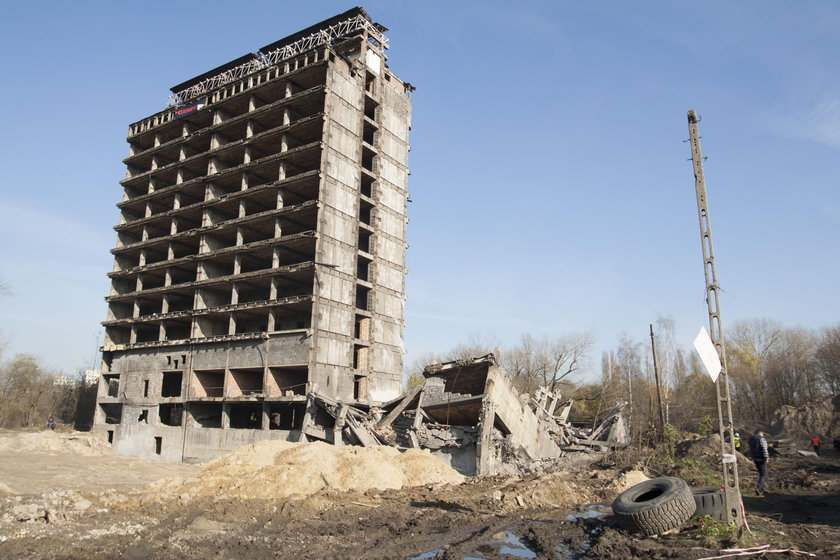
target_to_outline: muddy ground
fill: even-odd
[[[840,558],[840,460],[835,456],[815,458],[774,458],[771,462],[767,497],[755,497],[753,471],[741,474],[749,530],[737,535],[719,526],[692,520],[680,533],[654,538],[638,538],[617,529],[608,506],[620,489],[622,465],[610,461],[576,466],[550,474],[470,479],[461,485],[438,485],[361,493],[323,491],[303,499],[231,499],[222,491],[212,497],[196,498],[189,496],[162,499],[143,489],[155,478],[188,475],[200,467],[119,458],[106,454],[91,457],[57,448],[45,451],[3,449],[0,456],[0,558],[62,559],[165,558],[194,559],[335,558],[397,558],[498,559],[502,558],[697,559],[722,555],[721,548],[769,543],[775,550],[792,548],[813,553],[815,558]],[[792,553],[773,553],[768,558],[803,558]],[[635,457],[635,466],[645,466]]]

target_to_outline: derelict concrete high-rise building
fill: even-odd
[[[367,402],[386,401],[399,395],[401,387],[404,319],[408,133],[410,126],[410,85],[397,78],[386,65],[384,29],[357,7],[173,87],[170,107],[129,126],[127,165],[113,269],[95,425],[125,455],[158,456],[170,460],[206,459],[243,444],[266,438],[297,439],[306,409],[306,395],[313,390],[335,400]]]

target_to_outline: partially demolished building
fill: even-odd
[[[572,404],[542,389],[535,397],[518,394],[493,355],[427,366],[422,382],[401,397],[408,154],[411,86],[397,78],[386,65],[384,29],[357,7],[173,87],[170,108],[129,126],[127,167],[114,260],[94,429],[106,435],[118,453],[174,461],[203,461],[261,439],[322,440],[337,445],[388,445],[425,449],[466,475],[528,470],[572,452],[622,445],[627,434],[617,408],[594,430],[575,429],[566,421]]]
[[[410,85],[397,78],[387,65],[385,28],[373,22],[364,10],[358,7],[280,40],[172,88],[169,108],[129,126],[127,169],[114,255],[95,429],[106,434],[119,453],[176,460],[205,460],[244,444],[267,438],[299,439],[307,412],[307,396],[315,387],[325,398],[363,403],[388,401],[400,393],[402,374],[408,134],[410,126]]]

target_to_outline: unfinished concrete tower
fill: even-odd
[[[169,108],[129,126],[127,166],[113,269],[95,425],[124,455],[157,456],[169,460],[203,460],[263,438],[297,439],[306,409],[306,395],[313,389],[332,399],[365,403],[390,400],[400,394],[402,372],[408,140],[411,86],[397,78],[386,65],[384,27],[374,24],[362,8],[356,8],[280,40],[172,88]]]

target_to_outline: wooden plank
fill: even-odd
[[[404,396],[406,397],[376,425],[379,428],[390,426],[393,422],[412,402],[419,394],[425,386],[425,380],[423,383],[417,386]]]

